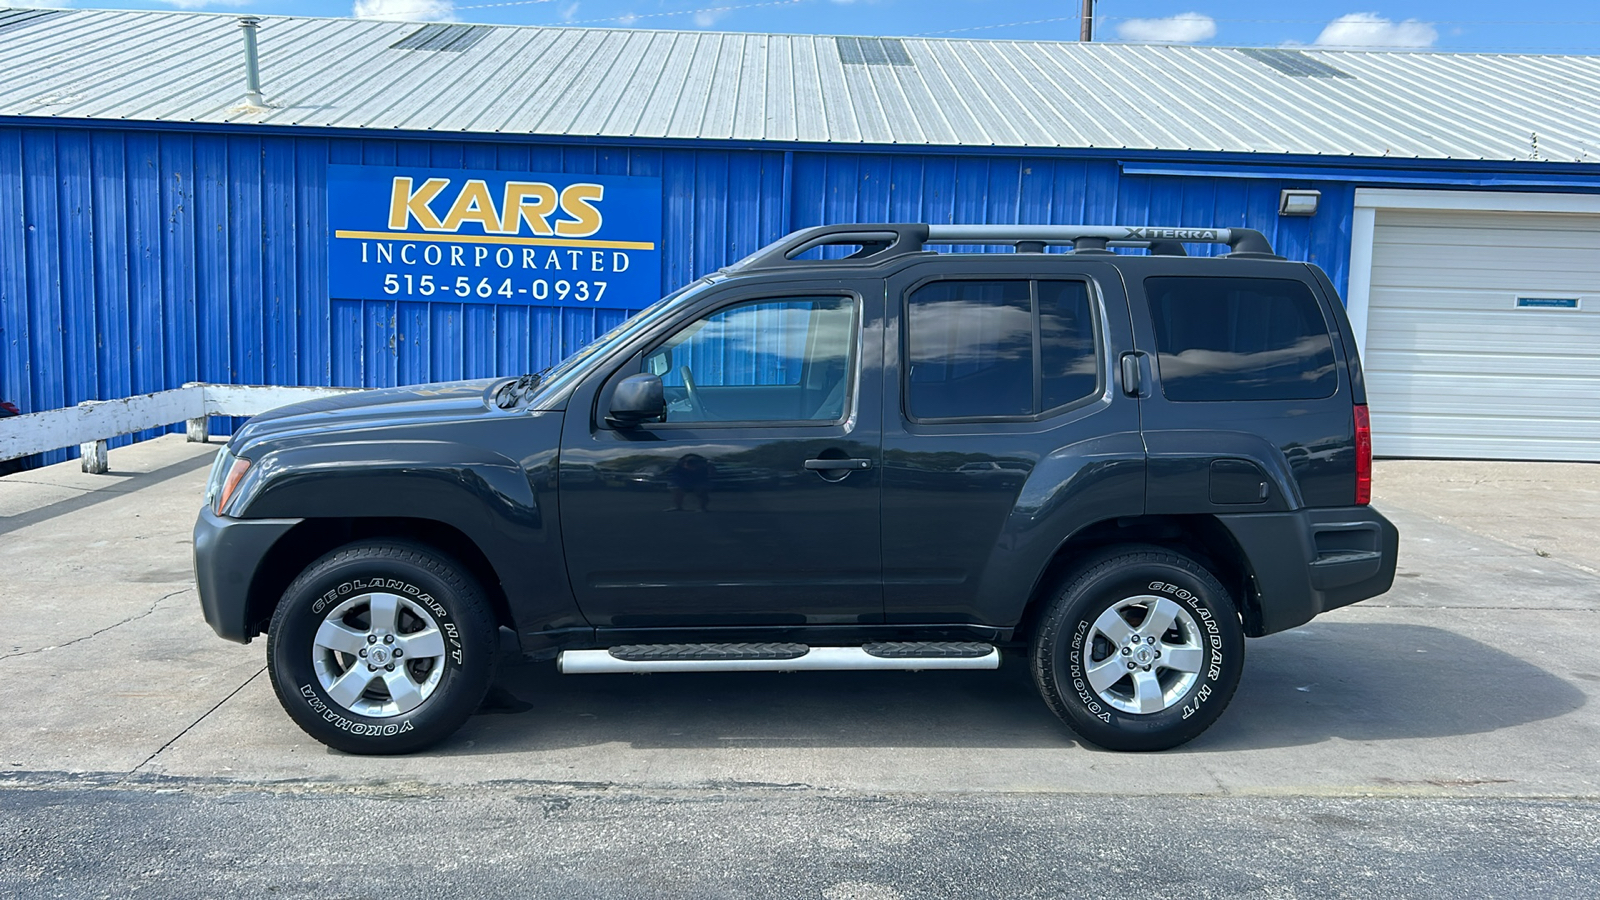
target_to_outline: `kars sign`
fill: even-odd
[[[658,178],[330,165],[328,186],[330,239],[329,278],[330,296],[351,299],[442,300],[488,303],[601,308],[642,308],[660,298],[661,186]]]

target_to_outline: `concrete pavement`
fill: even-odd
[[[1600,468],[1600,464],[1551,462],[1545,463],[1451,460],[1379,460],[1375,487],[1379,500],[1497,541],[1600,573]]]
[[[201,619],[191,580],[189,532],[214,448],[170,437],[112,452],[113,476],[83,476],[73,463],[0,479],[0,720],[0,805],[25,817],[67,796],[114,811],[163,790],[274,809],[285,795],[347,796],[354,811],[373,796],[411,803],[520,795],[535,804],[620,797],[748,801],[777,797],[826,829],[826,811],[793,797],[887,798],[910,809],[1034,797],[1040,816],[1066,816],[1070,796],[1097,810],[1119,797],[1143,797],[1199,814],[1201,798],[1249,805],[1315,803],[1438,801],[1441,817],[1524,797],[1551,831],[1594,827],[1600,784],[1600,610],[1600,557],[1582,535],[1600,532],[1600,466],[1379,462],[1376,503],[1402,528],[1401,574],[1392,593],[1248,645],[1244,680],[1233,704],[1208,734],[1178,750],[1154,755],[1113,754],[1078,745],[1038,699],[1019,659],[994,672],[560,676],[548,665],[511,667],[500,683],[517,701],[474,717],[455,738],[431,752],[401,758],[360,758],[332,752],[303,735],[279,709],[263,671],[264,641],[241,647],[216,639]],[[194,841],[203,843],[211,812],[193,815]],[[18,870],[0,856],[0,888]],[[749,812],[751,828],[771,814]]]
[[[1490,520],[1464,500],[1420,488],[1420,464],[1379,464],[1379,501],[1404,534],[1400,576],[1392,593],[1248,645],[1245,678],[1229,711],[1204,737],[1172,753],[1128,756],[1080,747],[1038,701],[1019,659],[992,673],[842,673],[615,676],[559,676],[549,664],[513,667],[500,680],[528,709],[476,716],[453,741],[419,756],[375,760],[332,753],[305,736],[282,713],[262,672],[263,642],[241,647],[216,639],[201,620],[191,581],[188,534],[212,449],[171,437],[116,451],[113,476],[86,476],[65,465],[0,480],[0,613],[10,625],[0,649],[0,689],[10,726],[0,732],[0,768],[14,772],[224,778],[255,782],[396,780],[460,784],[507,778],[671,788],[730,783],[797,784],[844,790],[1119,792],[1202,794],[1272,793],[1600,796],[1600,646],[1589,637],[1600,610],[1600,579],[1555,540],[1547,558],[1517,544],[1529,533],[1600,524],[1600,491],[1566,491],[1564,522],[1534,526],[1551,493],[1538,478],[1508,476],[1492,502],[1505,515]],[[1475,510],[1465,523],[1454,522],[1453,507]]]

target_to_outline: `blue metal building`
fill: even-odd
[[[1469,214],[1600,215],[1600,59],[813,37],[440,25],[269,17],[259,25],[261,106],[246,100],[242,29],[231,15],[86,11],[0,11],[0,280],[0,397],[32,411],[204,382],[376,386],[531,372],[552,364],[655,298],[642,290],[602,309],[502,296],[395,297],[330,288],[331,179],[351,167],[398,170],[643,178],[659,180],[659,289],[669,291],[801,226],[850,221],[1243,225],[1263,230],[1281,255],[1318,262],[1346,294],[1367,337],[1369,368],[1385,372],[1379,330],[1405,331],[1410,320],[1387,300],[1385,228],[1411,227],[1385,210],[1446,210],[1451,204],[1413,205],[1412,194],[1557,198],[1465,204]],[[1285,190],[1319,191],[1315,215],[1282,215]],[[1402,348],[1394,350],[1397,404],[1410,383]]]

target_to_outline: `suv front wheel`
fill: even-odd
[[[449,736],[463,724],[487,693],[495,664],[494,624],[479,587],[456,562],[423,546],[394,541],[372,541],[347,545],[312,563],[288,588],[270,624],[267,651],[271,681],[283,707],[306,733],[332,748],[358,754],[392,754],[418,750]]]
[[[1045,612],[1031,649],[1033,675],[1046,704],[1084,739],[1111,750],[1152,751],[1172,748],[1195,738],[1219,717],[1235,692],[1242,670],[1244,642],[1240,620],[1226,590],[1210,572],[1188,557],[1165,549],[1128,547],[1089,564],[1067,580]]]

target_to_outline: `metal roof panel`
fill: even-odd
[[[1600,156],[1600,57],[1297,50],[1243,51],[1218,47],[900,38],[896,39],[504,26],[428,29],[421,24],[307,17],[261,16],[259,40],[266,110],[243,110],[242,46],[236,16],[218,13],[63,10],[44,15],[0,8],[0,116],[154,122],[264,124],[435,132],[1025,148],[1144,149],[1440,159],[1597,161]]]

